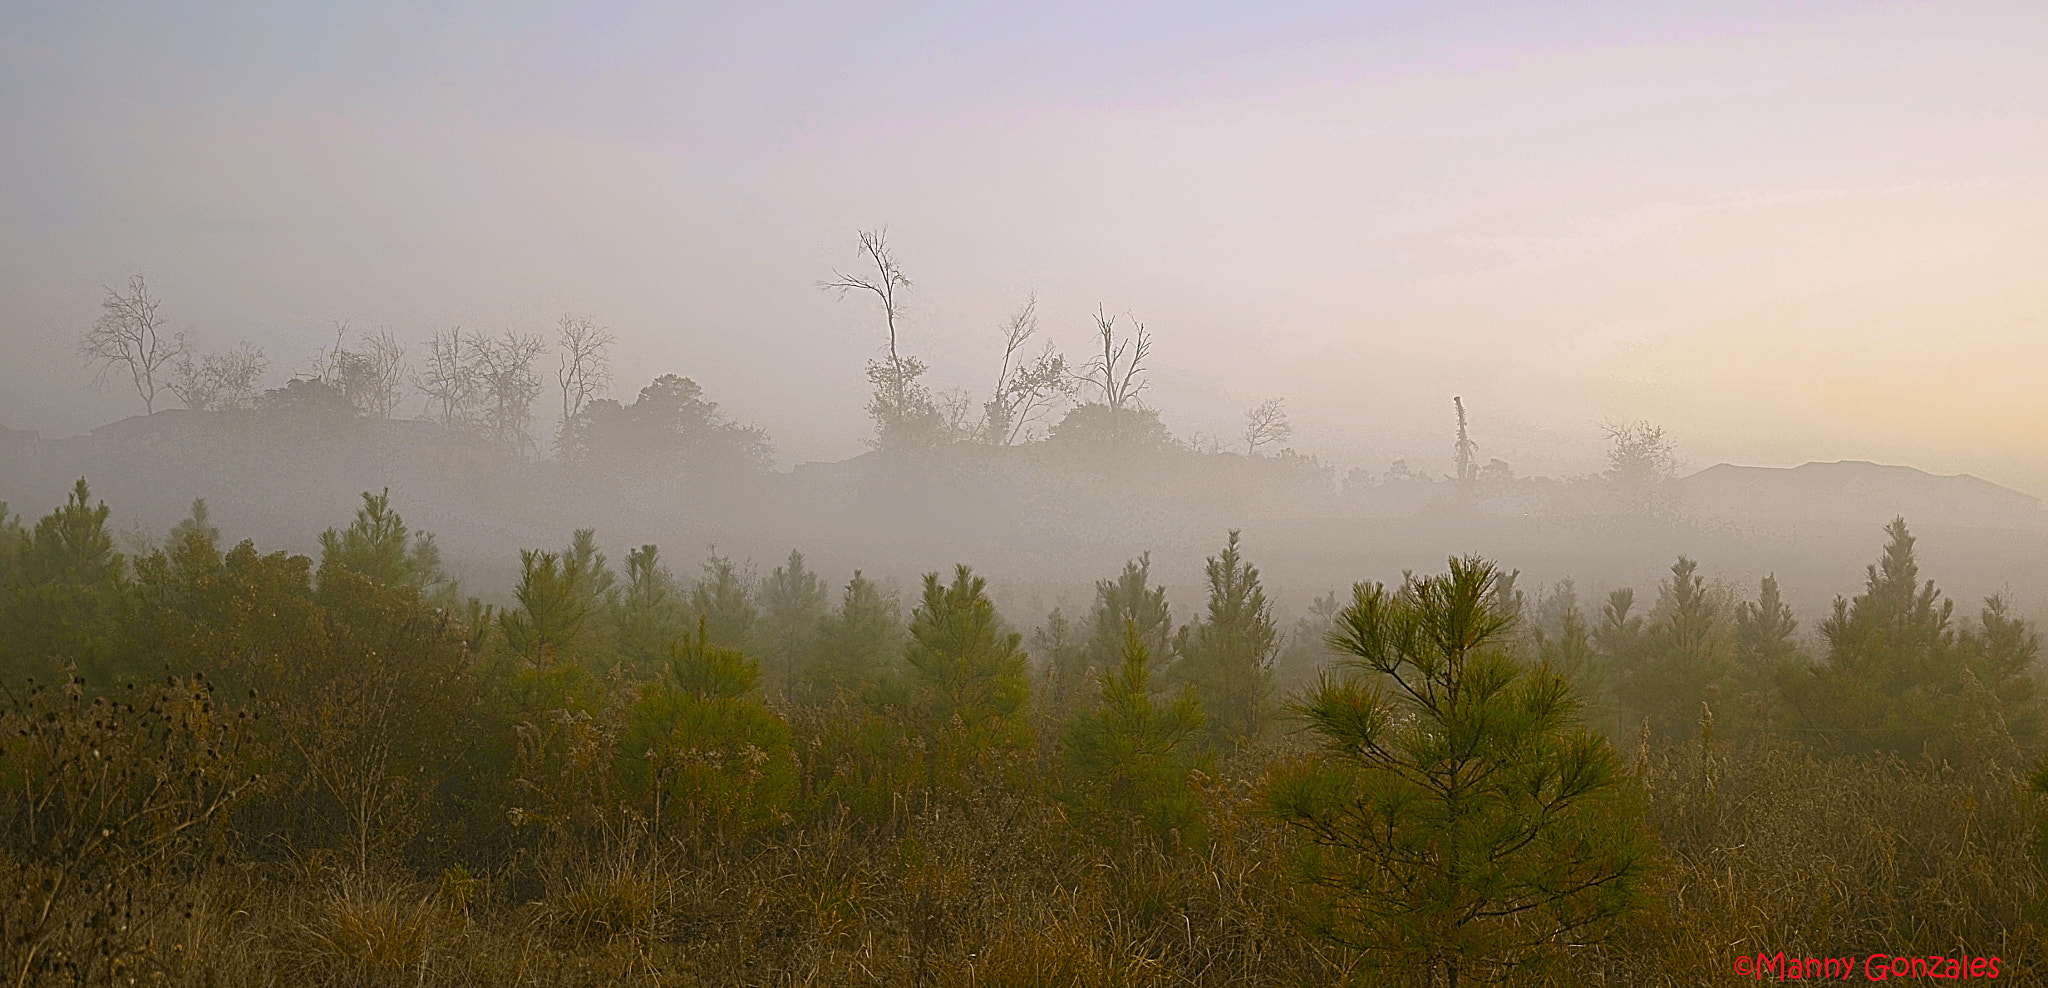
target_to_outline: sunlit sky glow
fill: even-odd
[[[256,340],[284,373],[303,367],[337,321],[417,339],[438,326],[545,331],[564,311],[587,315],[617,331],[620,393],[670,370],[696,378],[735,417],[770,430],[784,463],[855,455],[866,432],[861,367],[883,341],[877,312],[814,287],[855,260],[855,229],[884,224],[914,284],[904,345],[932,365],[931,383],[988,389],[1006,314],[1035,291],[1046,334],[1079,355],[1097,304],[1142,318],[1157,338],[1150,401],[1177,433],[1235,434],[1247,405],[1284,395],[1303,451],[1379,472],[1393,458],[1447,470],[1451,394],[1465,395],[1485,455],[1537,474],[1595,470],[1601,421],[1642,418],[1665,425],[1689,466],[1862,458],[1978,475],[2048,496],[2048,4],[2021,3],[1151,5],[705,6],[338,5],[326,13],[277,4],[98,5],[30,2],[0,10],[0,327],[15,358],[0,364],[0,425],[70,435],[134,412],[133,396],[91,390],[70,338],[96,314],[101,287],[146,272],[174,323],[209,348]]]

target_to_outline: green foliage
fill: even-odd
[[[906,658],[915,688],[919,690],[918,705],[927,723],[938,724],[957,718],[969,727],[997,726],[1016,717],[1022,710],[1029,694],[1020,634],[1007,629],[985,592],[986,582],[961,563],[950,586],[940,582],[937,572],[925,574],[922,600],[912,614]]]
[[[1736,657],[1741,663],[1754,668],[1774,668],[1797,657],[1798,647],[1793,637],[1798,625],[1788,605],[1784,604],[1775,574],[1769,574],[1760,580],[1758,600],[1740,604],[1736,617]]]
[[[1200,755],[1198,741],[1203,725],[1203,711],[1191,688],[1185,687],[1166,704],[1156,704],[1150,692],[1150,653],[1133,624],[1127,627],[1122,664],[1102,672],[1100,700],[1092,710],[1080,714],[1066,732],[1069,800],[1096,833],[1124,834],[1129,828],[1144,828],[1169,846],[1178,842],[1201,845],[1201,806],[1190,783],[1190,771],[1209,765]]]
[[[29,532],[21,525],[19,514],[9,514],[6,502],[0,500],[0,586],[11,585],[16,578],[31,543]]]
[[[1581,718],[1613,738],[1620,727],[1610,681],[1610,672],[1606,659],[1595,645],[1594,634],[1580,605],[1573,580],[1567,578],[1560,581],[1537,604],[1535,618],[1529,629],[1537,657],[1569,682],[1582,704]]]
[[[711,642],[725,647],[742,648],[747,642],[748,635],[759,616],[747,579],[743,578],[732,559],[714,554],[703,564],[703,576],[691,587],[690,604],[693,620],[707,621]]]
[[[751,695],[759,679],[759,665],[739,651],[709,644],[703,621],[694,640],[674,646],[666,680],[645,686],[631,711],[628,728],[618,751],[618,770],[624,795],[643,804],[659,825],[664,824],[730,841],[776,822],[794,803],[797,793],[797,773],[789,726]]]
[[[823,702],[843,690],[860,697],[879,693],[895,678],[897,661],[903,650],[904,629],[899,603],[856,569],[844,591],[838,611],[819,621],[814,660],[804,671],[806,697]]]
[[[0,659],[9,668],[49,683],[67,676],[64,669],[75,666],[97,687],[108,685],[115,676],[135,671],[121,665],[117,629],[128,607],[130,590],[124,557],[115,551],[105,502],[93,506],[87,482],[81,477],[64,505],[38,520],[25,543],[12,534],[20,554],[12,572],[0,633]]]
[[[1296,617],[1274,662],[1274,691],[1282,695],[1308,687],[1314,683],[1324,667],[1336,657],[1327,649],[1326,638],[1339,609],[1336,592],[1332,591],[1313,598],[1307,614]]]
[[[1106,670],[1122,663],[1126,628],[1134,626],[1149,652],[1164,662],[1171,654],[1173,625],[1163,586],[1148,587],[1150,561],[1148,553],[1128,562],[1117,579],[1097,581],[1095,603],[1089,619],[1088,666],[1096,670]]]
[[[666,669],[667,681],[677,692],[702,699],[735,698],[752,692],[760,682],[759,664],[741,651],[711,644],[708,639],[708,620],[701,619],[697,635],[670,645],[671,655]]]
[[[1192,684],[1210,718],[1211,744],[1222,745],[1235,738],[1256,738],[1269,712],[1273,689],[1273,664],[1277,654],[1278,632],[1256,568],[1243,561],[1239,549],[1240,531],[1231,529],[1222,555],[1207,559],[1206,574],[1210,592],[1206,614],[1180,630],[1175,642],[1182,661],[1175,667],[1178,680]]]
[[[676,588],[674,576],[659,563],[659,549],[650,543],[630,552],[627,563],[627,585],[618,602],[614,617],[618,650],[633,668],[645,674],[654,671],[667,656],[670,645],[686,636],[689,619],[687,609]]]
[[[1101,667],[1091,664],[1092,644],[1079,639],[1079,630],[1067,619],[1058,607],[1048,614],[1044,624],[1033,632],[1029,650],[1039,666],[1040,697],[1046,713],[1053,723],[1063,724],[1094,699],[1096,673]]]
[[[376,495],[362,492],[363,505],[348,528],[340,530],[330,528],[320,535],[321,557],[318,579],[323,587],[339,573],[353,573],[380,585],[429,591],[447,582],[441,569],[438,549],[429,533],[410,534],[401,516],[391,509],[388,488]]]
[[[331,648],[327,616],[313,597],[311,559],[283,552],[261,554],[246,540],[222,555],[205,529],[196,527],[158,551],[136,561],[137,605],[128,630],[129,641],[149,643],[149,658],[171,668],[203,673],[233,696],[254,688],[269,692],[286,682],[294,667]]]
[[[818,576],[805,568],[802,552],[792,550],[785,566],[777,567],[760,586],[761,615],[750,631],[758,651],[766,659],[774,689],[786,698],[808,693],[809,668],[817,651],[821,623],[827,615],[825,586]]]
[[[582,561],[572,555],[566,559],[553,552],[521,550],[522,577],[514,595],[520,607],[499,613],[499,622],[509,648],[533,667],[543,669],[579,655],[579,638],[593,608],[586,592],[588,577]]]
[[[1945,748],[1960,699],[1965,656],[1952,623],[1954,601],[1945,599],[1932,580],[1920,581],[1913,547],[1915,540],[1902,517],[1885,527],[1889,537],[1878,562],[1868,567],[1865,592],[1847,600],[1837,596],[1831,613],[1819,626],[1828,647],[1822,664],[1788,671],[1783,689],[1812,745],[1827,752],[1894,752],[1912,755]]]
[[[2012,740],[2026,750],[2035,750],[2041,737],[2043,720],[2039,681],[2035,672],[2040,656],[2040,637],[2027,622],[2012,614],[2008,599],[2001,594],[1987,598],[1980,613],[1977,630],[1965,632],[1960,641],[1967,668],[1995,700],[1998,717]]]
[[[1272,811],[1308,839],[1297,872],[1311,892],[1308,915],[1313,933],[1358,950],[1376,970],[1408,972],[1419,984],[1481,980],[1548,963],[1562,942],[1591,943],[1635,903],[1651,846],[1618,759],[1603,738],[1575,722],[1578,703],[1565,680],[1547,667],[1522,665],[1509,651],[1513,620],[1493,603],[1499,572],[1484,560],[1454,558],[1446,575],[1410,579],[1397,591],[1361,582],[1330,636],[1331,645],[1348,655],[1348,674],[1326,680],[1297,707],[1324,742],[1322,757],[1275,772],[1267,796]]]
[[[1617,695],[1637,717],[1645,718],[1659,736],[1681,736],[1691,730],[1703,701],[1720,707],[1724,699],[1739,695],[1729,638],[1724,632],[1724,613],[1697,572],[1697,562],[1682,554],[1670,569],[1671,577],[1660,586],[1658,610],[1652,622],[1632,632],[1625,617],[1612,619],[1605,630],[1621,644],[1610,657]],[[1613,598],[1609,605],[1625,616],[1624,600]]]

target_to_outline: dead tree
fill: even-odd
[[[445,426],[456,427],[470,424],[473,420],[478,387],[475,372],[465,354],[469,341],[464,337],[459,326],[434,332],[429,339],[424,363],[415,377],[415,387],[426,399],[425,415]]]
[[[976,430],[982,441],[1004,446],[1014,443],[1028,426],[1040,420],[1058,399],[1071,395],[1075,384],[1064,356],[1058,353],[1049,340],[1036,358],[1023,357],[1024,345],[1038,333],[1034,295],[1011,318],[1004,328],[1006,342],[1003,360],[991,398],[983,407],[982,421]]]
[[[588,319],[564,315],[558,324],[557,345],[561,353],[556,376],[562,397],[561,428],[565,434],[569,426],[590,402],[611,385],[612,376],[607,354],[617,340],[609,331]]]
[[[1120,341],[1116,339],[1115,326],[1117,319],[1130,316],[1110,317],[1099,305],[1095,320],[1103,349],[1085,368],[1081,379],[1101,391],[1104,403],[1110,410],[1112,436],[1120,436],[1122,412],[1126,407],[1137,404],[1139,395],[1150,383],[1139,378],[1144,360],[1149,353],[1150,341],[1143,323],[1131,318],[1134,329],[1131,335]]]
[[[1293,428],[1283,408],[1284,398],[1277,397],[1269,399],[1246,411],[1246,425],[1243,436],[1247,446],[1247,456],[1255,456],[1261,446],[1284,443],[1292,436]]]
[[[171,386],[171,371],[190,349],[182,334],[165,334],[166,321],[159,315],[160,299],[150,292],[142,275],[131,277],[125,292],[106,287],[102,314],[79,339],[78,350],[97,371],[95,383],[103,383],[116,369],[127,373],[148,414],[153,414],[155,399]]]
[[[834,270],[834,280],[819,282],[819,288],[836,291],[842,299],[848,291],[862,291],[874,294],[882,305],[888,334],[889,369],[893,392],[885,406],[901,409],[906,406],[911,377],[898,350],[898,319],[901,313],[897,290],[910,287],[911,282],[902,272],[886,243],[886,230],[860,231],[860,253],[874,263],[874,274],[847,274]]]

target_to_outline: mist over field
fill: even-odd
[[[2048,971],[2048,756],[2038,624],[2048,617],[2048,146],[2048,13],[2012,4],[1371,4],[1272,8],[260,7],[28,4],[0,19],[0,632],[0,890],[0,973],[14,983],[515,984],[1679,984],[1760,972],[2020,980]]]

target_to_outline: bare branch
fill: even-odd
[[[171,371],[190,349],[182,334],[165,335],[166,322],[158,313],[161,300],[150,292],[142,275],[131,277],[124,293],[106,287],[101,316],[80,336],[78,351],[97,371],[95,382],[102,383],[116,368],[127,372],[147,414],[153,413],[155,398],[170,387]]]
[[[1246,411],[1246,425],[1242,436],[1247,446],[1247,456],[1255,456],[1262,446],[1284,443],[1292,436],[1293,428],[1283,408],[1284,398],[1277,397],[1269,399]]]
[[[565,433],[571,423],[591,401],[609,387],[612,377],[607,353],[617,340],[608,330],[587,319],[564,315],[558,324],[557,343],[561,356],[556,377],[562,396],[561,428]]]

